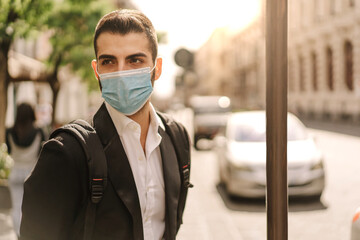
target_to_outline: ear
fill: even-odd
[[[162,58],[160,57],[158,57],[156,61],[155,74],[155,78],[154,80],[160,79],[158,78],[161,76],[162,70]]]
[[[99,80],[99,77],[97,71],[97,62],[94,58],[94,60],[92,60],[91,64],[96,78]]]

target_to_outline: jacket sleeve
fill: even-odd
[[[46,142],[42,149],[37,163],[33,171],[24,184],[24,193],[22,209],[22,218],[20,232],[20,239],[24,240],[61,239],[70,239],[71,234],[76,218],[83,206],[86,199],[87,189],[87,170],[86,161],[81,147],[77,140],[70,135],[63,133],[57,137]]]

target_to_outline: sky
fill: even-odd
[[[233,30],[240,29],[249,24],[259,12],[259,0],[187,0],[132,0],[133,4],[137,6],[152,22],[156,30],[167,32],[168,38],[168,44],[159,46],[159,55],[163,57],[163,72],[161,77],[157,82],[155,88],[155,94],[165,98],[171,96],[174,90],[174,76],[181,70],[174,64],[173,57],[176,51],[181,48],[186,48],[191,51],[195,51],[207,41],[216,28],[227,27]]]

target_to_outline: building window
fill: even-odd
[[[288,78],[289,86],[288,84],[289,90],[289,92],[293,92],[295,91],[294,80],[294,70],[293,61],[289,60],[288,63]]]
[[[334,15],[335,13],[335,0],[331,0],[329,1],[330,7],[329,5],[330,10],[329,8],[330,14],[330,15]]]
[[[313,90],[316,91],[318,90],[317,75],[317,57],[315,52],[312,52],[311,56],[312,68],[312,82]]]
[[[327,63],[326,61],[327,67],[327,84],[330,91],[333,91],[334,89],[333,71],[333,55],[332,50],[329,46],[326,51],[326,55]]]
[[[347,89],[351,91],[354,89],[353,78],[353,47],[351,43],[352,42],[346,41],[344,45],[344,64],[345,78],[344,76],[346,87],[347,85]]]
[[[313,18],[313,22],[317,22],[319,19],[320,6],[319,1],[315,1],[317,0],[313,1],[312,12]]]
[[[354,7],[355,5],[355,0],[349,0],[349,5],[350,7]]]
[[[299,59],[299,75],[300,91],[305,91],[305,87],[304,70],[304,61],[302,56],[300,56]]]
[[[299,10],[300,14],[299,21],[300,22],[300,26],[304,26],[305,25],[305,21],[304,8],[304,2],[302,1],[300,1],[300,12]]]

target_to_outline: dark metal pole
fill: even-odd
[[[267,214],[267,240],[288,240],[288,205],[287,182],[287,0],[267,0],[266,13],[266,72],[267,76],[266,95],[266,128],[267,134],[266,138],[267,144],[267,198],[266,202]]]

